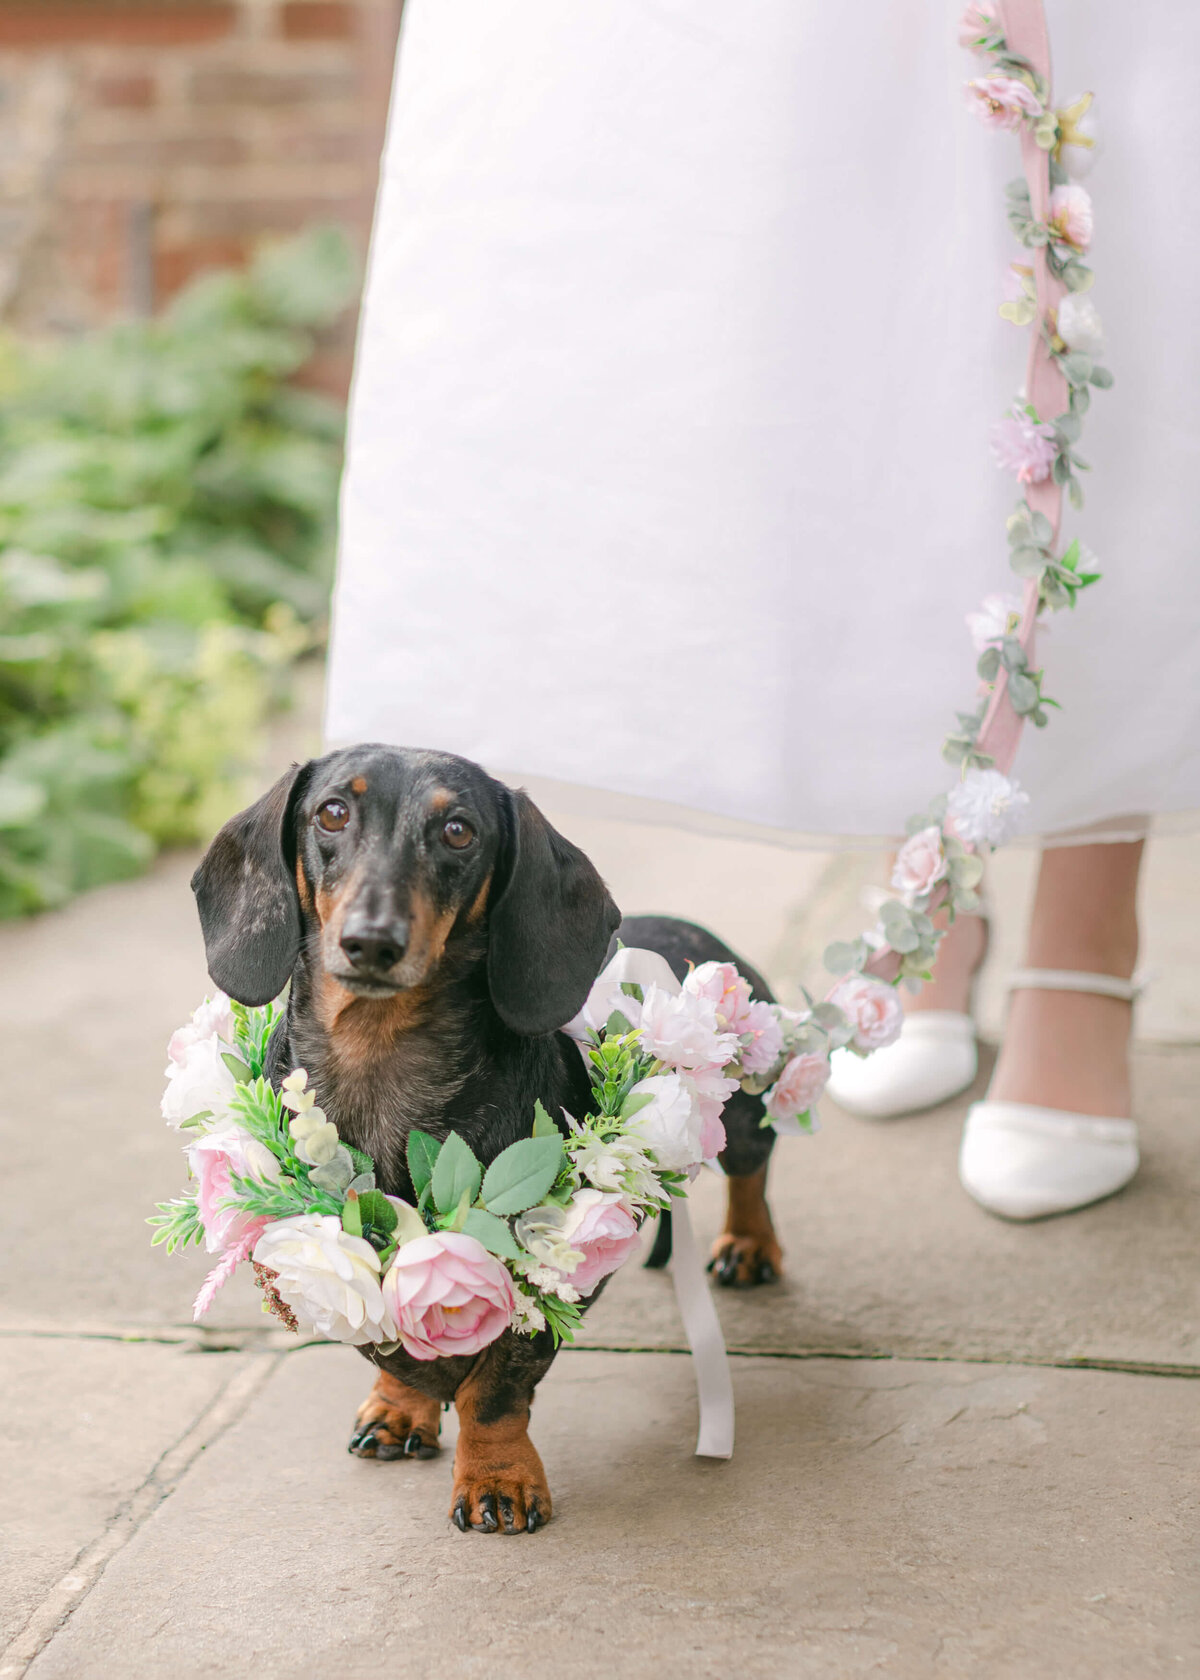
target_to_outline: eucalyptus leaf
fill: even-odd
[[[431,1183],[432,1200],[439,1213],[446,1214],[455,1208],[465,1193],[470,1204],[478,1193],[482,1177],[482,1167],[471,1148],[456,1131],[451,1131],[444,1141],[433,1168]]]
[[[341,1220],[344,1231],[349,1235],[357,1237],[362,1237],[362,1222],[357,1194],[349,1194],[343,1206]]]
[[[560,1168],[563,1153],[561,1136],[524,1138],[505,1149],[489,1166],[482,1180],[482,1198],[488,1211],[500,1216],[516,1215],[539,1202],[552,1186]]]
[[[1093,368],[1090,378],[1090,382],[1095,388],[1106,389],[1111,387],[1113,383],[1113,374],[1105,367],[1097,365]]]
[[[857,944],[840,941],[835,941],[826,948],[823,959],[826,970],[835,975],[841,975],[856,970],[862,962]]]
[[[1064,370],[1071,383],[1077,385],[1085,385],[1091,377],[1094,365],[1091,357],[1084,352],[1073,351],[1062,358]]]
[[[1067,486],[1068,495],[1071,505],[1075,510],[1079,510],[1083,507],[1084,499],[1082,488],[1077,480],[1072,477]]]
[[[1029,546],[1018,546],[1011,551],[1010,562],[1012,568],[1020,577],[1034,578],[1040,576],[1047,563],[1045,552],[1040,548]]]
[[[1010,675],[1008,682],[1008,695],[1015,711],[1020,715],[1027,714],[1035,708],[1038,702],[1038,687],[1026,674],[1015,672]]]

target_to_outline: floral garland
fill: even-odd
[[[704,963],[679,986],[663,959],[647,952],[621,951],[595,983],[582,1012],[565,1030],[580,1044],[591,1083],[592,1111],[581,1119],[565,1115],[566,1134],[538,1102],[529,1134],[484,1166],[457,1132],[439,1140],[417,1128],[406,1139],[415,1205],[379,1190],[371,1157],[341,1141],[301,1068],[290,1072],[277,1092],[264,1076],[267,1044],[282,1015],[278,1003],[250,1010],[218,993],[170,1041],[163,1115],[190,1138],[185,1147],[194,1185],[150,1220],[168,1251],[202,1242],[219,1257],[194,1303],[198,1319],[243,1260],[252,1260],[265,1303],[288,1327],[425,1359],[478,1352],[508,1328],[571,1341],[583,1300],[635,1250],[642,1220],[686,1192],[690,1176],[724,1149],[723,1104],[739,1086],[764,1095],[765,1126],[811,1132],[814,1106],[829,1076],[829,1050],[844,1043],[864,1053],[899,1030],[894,993],[854,976],[832,1000],[795,1011],[756,1000],[732,964]]]
[[[837,976],[855,972],[894,984],[928,980],[943,932],[933,915],[978,911],[984,855],[1010,838],[1029,800],[1008,774],[1024,721],[1044,728],[1053,702],[1042,690],[1043,672],[1035,667],[1035,631],[1040,615],[1075,606],[1079,592],[1098,581],[1091,554],[1077,538],[1056,552],[1063,489],[1076,510],[1084,500],[1077,473],[1088,466],[1075,451],[1093,389],[1109,388],[1113,377],[1101,363],[1103,336],[1100,317],[1088,297],[1094,276],[1084,261],[1093,233],[1092,202],[1078,178],[1090,171],[1097,142],[1090,93],[1057,110],[1051,102],[1044,16],[1038,0],[1010,0],[996,7],[970,0],[961,21],[960,44],[984,60],[989,72],[966,82],[967,103],[988,127],[1020,134],[1025,173],[1006,187],[1009,224],[1031,260],[1011,265],[999,314],[1016,325],[1033,327],[1025,388],[993,429],[992,446],[997,465],[1012,472],[1024,492],[1007,522],[1010,565],[1023,587],[1020,595],[990,595],[967,620],[977,656],[980,687],[973,709],[961,713],[943,745],[943,757],[960,770],[958,784],[909,821],[890,884],[900,895],[882,903],[878,924],[855,941],[837,942],[825,952],[826,965]]]

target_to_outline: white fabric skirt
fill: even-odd
[[[1016,489],[993,463],[987,435],[1022,381],[1028,335],[997,317],[1005,265],[1022,254],[1005,225],[1003,183],[1020,172],[1016,137],[987,131],[966,111],[961,87],[972,63],[957,45],[958,0],[923,7],[819,0],[407,0],[352,397],[327,719],[331,744],[374,738],[455,751],[585,804],[829,845],[893,835],[953,779],[939,744],[977,688],[965,616],[989,592],[1014,590],[1003,526]],[[1048,0],[1058,102],[1091,88],[1104,146],[1090,181],[1098,225],[1092,260],[1116,386],[1094,400],[1083,440],[1088,505],[1066,523],[1094,549],[1104,578],[1041,638],[1046,692],[1064,706],[1044,732],[1027,731],[1014,771],[1031,796],[1030,828],[1052,838],[1136,833],[1142,813],[1175,818],[1200,806],[1200,314],[1197,310],[1200,8],[1147,0],[1137,9]]]

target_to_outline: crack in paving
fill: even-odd
[[[282,1352],[262,1350],[249,1353],[213,1399],[172,1446],[161,1455],[139,1487],[115,1510],[98,1535],[78,1553],[70,1568],[48,1592],[7,1647],[0,1654],[0,1680],[19,1680],[100,1580],[109,1562],[125,1547],[157,1509],[173,1493],[198,1457],[237,1420],[285,1356]]]
[[[761,1347],[748,1344],[731,1344],[725,1349],[731,1358],[757,1358],[800,1362],[820,1360],[967,1364],[984,1366],[1103,1371],[1134,1375],[1200,1379],[1200,1365],[1151,1360],[1135,1360],[1099,1355],[1047,1355],[896,1348],[851,1348],[818,1345],[796,1348]],[[247,1352],[294,1353],[310,1347],[339,1345],[318,1337],[298,1338],[283,1329],[248,1327],[214,1330],[199,1326],[43,1325],[19,1324],[0,1327],[0,1339],[93,1340],[177,1346],[194,1353],[236,1353]],[[588,1352],[691,1355],[687,1345],[614,1341],[563,1346],[562,1353]]]

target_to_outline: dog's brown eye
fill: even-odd
[[[459,819],[455,819],[446,823],[442,831],[442,838],[451,848],[459,850],[463,849],[471,843],[475,836],[475,832],[469,824]]]
[[[316,814],[316,819],[320,827],[328,832],[337,832],[345,828],[349,820],[350,812],[345,802],[337,799],[327,801],[320,806]]]

